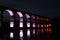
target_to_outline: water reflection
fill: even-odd
[[[48,40],[51,35],[51,30],[52,32],[51,28],[43,28],[41,29],[33,29],[32,31],[32,35],[31,39],[34,40]]]

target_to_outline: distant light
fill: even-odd
[[[27,36],[30,37],[30,30],[28,28],[27,32]]]
[[[43,29],[41,29],[42,34],[43,33]]]
[[[12,11],[8,9],[5,11],[9,12],[10,16],[13,16],[14,15]]]
[[[51,28],[47,28],[47,33],[51,33]]]
[[[43,24],[40,26],[43,27]]]
[[[23,29],[22,31],[21,29],[19,34],[22,39],[23,36]]]
[[[33,28],[33,34],[37,33],[36,32],[35,28],[34,30]]]
[[[10,27],[13,28],[14,26],[14,22],[10,22]]]
[[[51,26],[51,24],[48,25]]]
[[[10,34],[10,38],[14,38],[14,35],[12,31]]]
[[[23,27],[23,22],[20,22],[19,25],[19,27]]]
[[[35,17],[36,16],[32,15],[32,19],[35,19]]]
[[[18,17],[23,17],[23,14],[21,12],[17,12],[17,14],[20,16]]]
[[[39,19],[38,15],[37,18],[38,19]]]
[[[30,23],[27,23],[27,27],[30,27]]]
[[[34,22],[33,25],[34,28],[36,26]]]
[[[30,15],[29,14],[25,14],[26,16],[26,18],[30,18]]]
[[[47,26],[48,27],[49,27],[48,23]]]

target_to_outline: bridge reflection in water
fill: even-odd
[[[9,9],[5,10],[4,10],[1,15],[2,15],[1,22],[0,33],[1,31],[0,36],[2,38],[6,38],[12,40],[48,40],[51,36],[52,31],[51,28],[51,19],[46,17],[43,17],[36,15],[29,14],[25,12],[15,11],[14,10],[12,11]],[[3,11],[3,8],[2,9]],[[25,13],[25,14],[24,15],[24,13]]]
[[[12,40],[48,40],[51,36],[52,31],[51,28],[34,28],[22,29],[16,28],[12,29],[8,29],[8,30],[4,28],[2,29],[3,31],[1,35],[2,35],[9,40],[9,39]],[[4,26],[4,25],[3,24],[3,26]],[[4,29],[5,30],[3,30],[3,29]],[[3,37],[2,36],[2,38],[3,38]]]

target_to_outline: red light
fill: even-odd
[[[36,27],[35,23],[34,22],[32,26],[35,27]]]
[[[51,33],[51,28],[47,28],[47,33]]]
[[[42,16],[40,19],[41,20],[43,20]]]
[[[47,33],[47,31],[45,27],[44,29],[44,33]]]
[[[48,23],[47,26],[48,27],[49,27]]]
[[[39,19],[38,15],[37,18],[38,19]]]
[[[44,23],[44,27],[47,27],[46,23],[45,25]]]
[[[48,19],[44,18],[44,22],[45,21]]]
[[[51,27],[51,24],[47,24],[47,27]]]
[[[48,25],[51,26],[51,24]]]

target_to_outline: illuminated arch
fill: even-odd
[[[30,15],[29,14],[25,14],[26,18],[30,18]]]
[[[17,14],[18,14],[20,19],[18,20],[20,20],[19,27],[21,27],[22,29],[23,25],[23,14],[21,12],[17,12]]]
[[[6,11],[11,15],[9,16],[13,16],[14,15],[12,11],[8,9],[4,11]]]
[[[30,15],[29,14],[25,14],[25,16],[27,20],[27,27],[30,27]]]
[[[17,14],[18,14],[20,18],[24,16],[23,15],[21,12],[17,12]]]
[[[12,11],[8,9],[4,10],[7,12],[8,12],[9,16],[10,14],[10,20],[9,18],[10,22],[10,26],[11,28],[14,27],[14,20],[11,19],[15,19],[13,17],[14,15]]]
[[[32,26],[35,27],[36,27],[36,24],[35,21],[36,23],[35,19],[36,19],[34,15],[30,16],[32,17]]]

